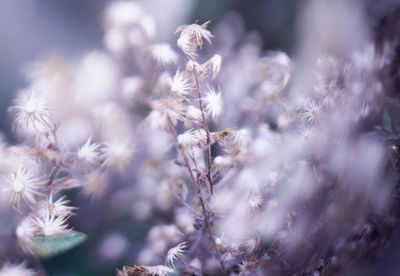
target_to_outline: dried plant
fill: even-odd
[[[54,56],[39,61],[32,67],[30,87],[21,91],[10,111],[14,116],[14,129],[21,142],[15,145],[1,144],[0,171],[13,215],[19,217],[15,232],[20,247],[28,254],[40,255],[42,241],[56,242],[78,234],[67,225],[71,216],[80,212],[64,195],[67,190],[81,187],[86,197],[118,199],[118,208],[129,209],[136,221],[149,221],[156,212],[163,214],[161,221],[149,230],[146,243],[134,261],[139,265],[124,266],[116,275],[308,275],[335,274],[377,256],[388,243],[395,223],[396,199],[400,173],[397,163],[399,138],[388,111],[391,83],[383,77],[389,60],[393,59],[395,42],[389,41],[382,47],[378,47],[365,29],[338,30],[330,37],[324,32],[312,40],[309,36],[295,61],[281,51],[263,53],[252,36],[238,37],[234,31],[240,21],[236,16],[229,17],[215,26],[215,32],[210,31],[210,21],[176,27],[176,46],[157,39],[157,21],[137,2],[124,1],[110,3],[104,18],[104,42],[106,51],[92,51],[76,66]],[[346,12],[347,6],[343,0],[329,6],[333,12],[362,26],[364,16]],[[0,275],[35,275],[23,263],[19,265],[5,263],[0,270]],[[113,175],[127,175],[130,183],[113,183]],[[308,15],[326,28],[331,21]],[[347,35],[353,35],[358,45],[340,39]],[[314,14],[321,6],[316,3],[309,11]],[[327,40],[338,47],[332,50]],[[128,242],[113,237],[124,245]]]

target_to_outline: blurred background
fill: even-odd
[[[35,59],[50,53],[58,54],[69,60],[78,60],[92,49],[102,49],[103,38],[102,21],[103,12],[110,0],[42,0],[38,1],[28,0],[0,0],[0,129],[11,142],[14,138],[11,132],[11,121],[6,109],[11,103],[16,91],[28,84],[24,74]],[[72,226],[89,235],[88,241],[79,247],[62,255],[43,262],[44,267],[50,275],[60,276],[97,275],[115,275],[115,268],[127,264],[132,265],[139,248],[145,243],[146,233],[152,222],[147,225],[133,221],[129,214],[116,212],[112,201],[89,201],[76,191],[70,195],[75,201],[74,206],[80,206],[79,215],[72,219]],[[246,32],[253,32],[265,50],[281,49],[291,55],[295,54],[298,38],[296,34],[297,27],[296,23],[306,0],[197,0],[172,1],[176,5],[171,8],[179,11],[184,8],[178,20],[180,24],[187,24],[199,19],[200,23],[211,20],[211,28],[223,18],[234,12],[242,16]],[[400,275],[400,265],[396,258],[400,248],[400,240],[396,238],[379,265],[350,272],[349,275]],[[400,0],[387,0],[381,1],[365,0],[366,13],[369,18],[370,28],[377,29],[382,18],[400,6]],[[165,0],[148,0],[148,5],[170,2]],[[90,217],[90,220],[80,220],[80,217]],[[115,176],[116,183],[122,180]],[[178,4],[185,2],[185,8]],[[171,37],[171,33],[164,36]]]

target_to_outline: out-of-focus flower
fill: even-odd
[[[34,220],[41,234],[45,237],[53,237],[67,233],[69,231],[68,227],[67,222],[68,217],[60,216],[56,216],[49,211],[45,215],[40,217],[36,216]]]
[[[203,44],[203,38],[207,40],[210,43],[213,36],[209,30],[207,30],[207,25],[211,22],[208,21],[201,25],[196,24],[186,25],[182,25],[177,28],[175,32],[180,32],[180,36],[177,42],[178,47],[189,57],[193,59],[197,56],[196,52],[198,47],[202,48]]]
[[[192,86],[188,79],[187,77],[186,79],[184,72],[180,72],[179,69],[174,76],[172,80],[171,86],[171,90],[181,96],[184,96],[188,95],[191,91],[192,90]]]
[[[207,113],[210,114],[213,120],[217,120],[222,114],[223,110],[223,101],[221,91],[216,91],[212,89],[210,89],[207,93],[204,98],[205,104],[205,108]]]
[[[181,242],[183,243],[180,243],[174,247],[168,250],[166,261],[169,266],[173,268],[175,268],[175,264],[173,263],[177,260],[180,260],[183,256],[187,247],[188,246],[186,242]]]
[[[110,142],[106,142],[104,147],[102,150],[102,154],[101,156],[104,161],[102,165],[112,168],[116,168],[122,171],[127,166],[132,159],[134,152],[134,146],[130,142],[122,140],[115,140]]]
[[[17,129],[24,126],[28,128],[28,130],[33,131],[40,133],[46,133],[55,129],[55,125],[52,119],[51,114],[47,106],[46,102],[39,98],[34,90],[28,95],[23,95],[19,97],[16,101],[16,105],[9,108],[10,111],[15,112],[15,122]]]
[[[20,203],[23,199],[26,203],[31,204],[35,203],[36,199],[44,195],[43,193],[46,183],[44,179],[39,177],[35,177],[34,172],[30,170],[23,167],[18,167],[18,168],[10,172],[6,179],[10,186],[4,190],[9,191],[11,195],[10,198],[11,204],[18,209],[20,209]]]
[[[153,59],[163,66],[169,66],[167,65],[177,64],[179,57],[178,55],[172,48],[168,43],[162,43],[158,44],[154,44],[151,48],[151,52],[150,52]]]
[[[29,245],[32,244],[34,236],[38,230],[32,216],[27,216],[21,221],[17,227],[15,232],[19,243],[22,248],[27,251],[29,251]]]
[[[23,262],[19,264],[14,264],[7,262],[3,264],[0,270],[0,276],[33,276],[37,274],[31,269],[27,268],[27,266],[25,262]]]
[[[58,199],[59,200],[53,201],[53,198],[52,193],[47,200],[43,200],[39,202],[38,201],[36,213],[37,216],[42,218],[47,217],[49,213],[52,215],[59,217],[68,217],[72,215],[73,215],[73,211],[77,208],[73,207],[67,205],[70,201],[65,198],[67,197],[63,196]]]
[[[91,166],[95,165],[99,162],[100,158],[100,154],[99,149],[100,145],[95,143],[91,143],[91,141],[92,137],[90,137],[83,146],[82,146],[78,149],[77,156],[79,160],[83,161],[83,163],[88,165]]]
[[[201,66],[203,69],[203,71],[207,71],[211,72],[212,78],[214,80],[219,73],[221,68],[222,57],[219,55],[217,54],[213,56],[213,57],[203,64]]]

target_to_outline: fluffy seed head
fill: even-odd
[[[179,57],[178,55],[172,48],[168,43],[162,43],[158,44],[154,44],[151,48],[150,53],[152,58],[159,64],[163,66],[169,66],[167,65],[177,64]]]
[[[196,52],[198,47],[201,49],[203,45],[203,38],[207,40],[210,44],[213,36],[210,31],[207,30],[207,25],[211,22],[208,21],[201,25],[196,24],[186,25],[182,25],[178,27],[176,31],[181,33],[177,43],[178,46],[189,58],[194,59],[198,56]]]
[[[180,243],[174,247],[168,250],[166,261],[169,266],[175,268],[175,266],[174,261],[175,261],[182,258],[188,245],[186,242],[181,242],[183,243]]]
[[[51,117],[51,115],[46,103],[42,99],[38,98],[33,90],[29,95],[24,95],[16,100],[16,105],[9,108],[10,111],[15,112],[14,122],[18,130],[21,127],[26,127],[30,130],[39,133],[46,133],[54,129],[55,125]]]
[[[24,262],[19,264],[12,264],[7,262],[5,263],[4,263],[0,270],[0,276],[34,276],[36,273],[31,269],[29,269],[27,268],[25,263]]]
[[[13,207],[20,208],[21,199],[29,204],[33,204],[37,198],[43,195],[43,190],[45,186],[46,182],[41,178],[35,177],[33,171],[27,169],[23,167],[20,167],[10,172],[6,180],[9,184],[9,188],[4,189],[10,191],[10,200]]]
[[[216,92],[215,90],[211,89],[207,92],[207,93],[204,99],[206,105],[205,106],[206,112],[211,116],[213,120],[217,120],[222,114],[223,110],[223,102],[222,95],[220,91]]]
[[[91,143],[91,137],[90,137],[83,146],[79,148],[77,154],[78,158],[86,164],[92,166],[98,163],[99,162],[100,154],[98,150],[100,146],[100,145],[95,143]]]

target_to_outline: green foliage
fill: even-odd
[[[34,254],[38,256],[42,259],[47,259],[55,256],[65,252],[83,243],[87,239],[87,235],[83,233],[76,231],[72,230],[67,233],[54,238],[36,238],[33,240],[33,244],[30,248]]]
[[[390,116],[388,111],[386,109],[383,114],[383,128],[387,131],[391,133],[393,133],[392,124]]]

